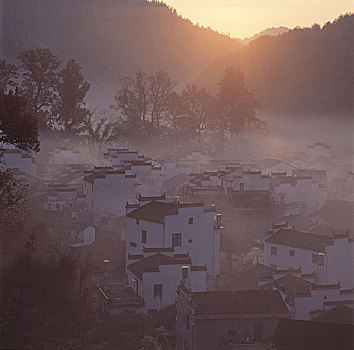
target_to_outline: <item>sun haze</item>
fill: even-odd
[[[234,37],[242,38],[249,37],[267,28],[274,27],[285,26],[291,28],[298,26],[310,26],[314,23],[323,24],[343,14],[353,11],[354,6],[354,2],[350,0],[269,0],[266,1],[262,0],[166,0],[165,2],[176,9],[178,13],[196,23],[206,27],[210,27],[220,32],[227,33]]]

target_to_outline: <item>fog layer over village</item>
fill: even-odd
[[[278,32],[273,28],[267,36],[260,35],[243,42],[191,24],[162,3],[135,0],[133,7],[126,2],[103,1],[101,12],[96,1],[49,5],[37,0],[32,7],[18,0],[2,2],[3,16],[17,12],[22,19],[26,8],[34,19],[36,6],[59,22],[51,24],[46,17],[35,29],[31,20],[15,28],[8,19],[4,23],[0,68],[0,349],[73,349],[285,350],[349,350],[354,348],[354,131],[351,92],[336,86],[349,84],[341,69],[348,66],[352,55],[348,33],[353,26],[353,16],[348,14],[324,25]],[[172,16],[177,37],[195,36],[195,42],[209,50],[219,48],[203,60],[203,50],[189,51],[194,63],[188,63],[188,43],[175,42],[187,48],[180,66],[170,47],[158,50],[176,59],[174,64],[146,51],[146,65],[140,65],[141,36],[134,32],[127,35],[132,52],[120,59],[102,43],[103,56],[83,55],[93,42],[83,44],[82,51],[74,45],[78,37],[86,39],[87,18],[105,18],[110,7],[138,19],[142,16]],[[302,58],[295,57],[291,68],[283,61],[294,54],[295,37],[319,44],[312,51],[315,58],[326,46],[331,47],[342,34],[342,63],[332,51],[333,62],[324,58],[315,71],[311,62],[301,72]],[[260,73],[257,53],[264,47],[271,48],[280,68],[273,87],[266,73]],[[49,40],[71,6],[83,14],[71,41],[65,29],[60,39]],[[124,43],[124,32],[116,36]],[[259,61],[270,62],[266,54]],[[318,76],[327,71],[328,75],[321,80]]]

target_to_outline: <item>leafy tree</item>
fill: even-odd
[[[28,151],[32,150],[35,151],[39,151],[38,128],[36,118],[32,115],[26,112],[26,99],[22,97],[15,95],[11,91],[7,94],[0,91],[0,142],[11,144],[23,150]]]
[[[78,346],[82,344],[92,313],[90,309],[91,304],[89,282],[89,277],[92,272],[91,264],[82,264],[78,256],[57,245],[53,245],[42,255],[31,249],[21,252],[17,257],[1,274],[0,292],[1,300],[0,304],[3,326],[0,330],[1,344],[6,347],[13,346],[22,348],[26,346],[37,346],[41,344],[65,346],[66,339],[70,339],[71,344]]]
[[[9,63],[8,64],[6,60],[0,58],[0,91],[6,92],[9,87],[17,88],[18,84],[16,80],[19,78],[18,68],[14,65]]]
[[[85,97],[90,87],[90,85],[85,79],[82,73],[82,69],[73,59],[68,60],[66,65],[58,74],[59,81],[57,86],[58,92],[58,97],[53,108],[53,114],[56,115],[59,123],[64,126],[65,131],[70,134],[75,132],[88,114],[89,110],[85,106]]]
[[[228,132],[233,140],[237,134],[240,133],[248,128],[256,127],[260,120],[256,116],[256,109],[260,107],[260,103],[247,88],[245,83],[245,79],[242,71],[229,68],[225,71],[225,75],[219,84],[218,102],[218,108],[220,112],[219,121],[221,127],[224,131]]]
[[[40,127],[44,128],[52,125],[53,121],[50,114],[50,110],[54,102],[57,98],[58,74],[58,69],[61,63],[60,62],[49,49],[40,49],[36,48],[20,52],[17,57],[21,62],[20,67],[22,74],[22,82],[21,93],[27,100],[30,113],[34,115],[38,119]]]

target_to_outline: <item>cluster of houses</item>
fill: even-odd
[[[318,327],[326,335],[325,325],[330,322],[336,325],[338,334],[352,333],[354,296],[354,169],[350,167],[351,158],[346,152],[336,153],[331,145],[316,143],[300,153],[289,155],[280,160],[267,158],[257,161],[219,160],[201,152],[193,152],[187,155],[172,154],[152,158],[126,148],[108,148],[97,165],[85,161],[83,154],[67,146],[52,150],[45,161],[36,162],[35,158],[16,149],[3,149],[5,163],[1,166],[13,171],[14,175],[29,184],[32,216],[45,222],[52,238],[57,239],[77,249],[100,249],[99,260],[104,267],[101,280],[96,283],[100,312],[113,314],[141,311],[163,326],[161,339],[167,349],[191,350],[232,349],[283,349],[290,333],[302,327]],[[116,259],[114,251],[115,244],[120,246]],[[172,343],[167,341],[166,334],[173,335]],[[254,212],[265,220],[255,220]],[[123,272],[117,276],[118,264]],[[165,316],[169,314],[169,322],[163,322]]]

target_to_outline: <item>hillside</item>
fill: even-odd
[[[354,15],[346,15],[340,17],[332,23],[328,23],[322,27],[315,25],[310,28],[297,28],[281,35],[275,36],[262,36],[241,49],[237,54],[227,55],[218,59],[205,70],[196,81],[199,84],[207,86],[210,90],[215,90],[220,77],[227,67],[241,68],[245,73],[247,83],[262,102],[264,111],[268,113],[307,115],[310,113],[319,115],[326,114],[344,115],[352,118],[353,104],[354,20]]]
[[[102,105],[107,105],[111,103],[120,78],[131,74],[140,68],[148,72],[164,69],[184,84],[196,77],[196,72],[200,72],[221,55],[235,51],[241,46],[239,42],[208,29],[200,28],[183,19],[165,5],[150,3],[144,0],[0,0],[2,9],[1,56],[13,59],[19,50],[34,47],[48,47],[60,58],[72,57],[83,66],[88,80],[93,84],[90,93],[91,102]]]
[[[261,37],[262,36],[270,35],[271,36],[275,36],[283,34],[288,32],[289,30],[289,28],[282,26],[274,28],[275,27],[269,28],[268,28],[256,34],[251,37],[243,39],[242,42],[244,45],[248,45],[251,42]]]
[[[195,82],[215,91],[217,84],[227,67],[239,67],[245,72],[247,84],[262,102],[264,113],[281,114],[337,114],[350,115],[352,111],[352,95],[354,32],[354,15],[343,16],[321,28],[317,24],[310,28],[298,28],[286,32],[285,28],[272,28],[260,33],[247,45],[206,28],[201,28],[182,18],[173,10],[162,4],[137,0],[0,0],[2,19],[0,46],[0,56],[13,61],[20,50],[35,47],[48,47],[61,59],[73,58],[83,66],[86,77],[92,86],[88,97],[91,105],[106,106],[110,105],[121,78],[132,74],[139,68],[149,73],[162,68],[180,82],[180,87],[189,82]]]

